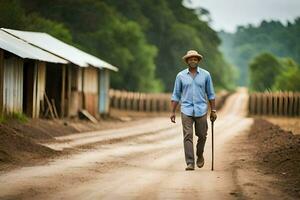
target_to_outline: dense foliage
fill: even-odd
[[[112,88],[146,92],[150,91],[171,91],[176,74],[186,66],[181,59],[187,50],[196,49],[204,55],[204,60],[201,66],[207,69],[211,72],[216,87],[229,89],[234,87],[234,69],[226,62],[218,49],[220,41],[216,32],[210,28],[208,22],[202,21],[196,11],[183,6],[181,0],[145,0],[141,1],[135,0],[53,0],[0,0],[0,27],[46,32],[101,58],[118,67],[120,72],[112,74]]]
[[[285,25],[277,21],[263,21],[259,26],[255,27],[251,25],[247,26],[240,26],[235,33],[220,32],[219,35],[222,40],[222,44],[221,49],[228,60],[239,69],[240,75],[238,81],[238,85],[248,85],[248,66],[251,60],[256,56],[264,52],[269,52],[278,57],[289,57],[293,59],[298,63],[300,63],[300,18],[298,18],[293,21],[295,22],[290,22]]]
[[[262,91],[269,90],[276,91],[280,90],[285,91],[300,91],[300,67],[293,59],[289,58],[277,58],[273,55],[269,53],[262,53],[254,58],[251,62],[249,66],[250,76],[250,86],[251,90],[258,91]]]

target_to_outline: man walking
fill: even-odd
[[[210,121],[215,121],[217,117],[215,105],[215,96],[212,79],[209,72],[199,67],[199,63],[204,57],[194,50],[190,50],[181,58],[187,63],[188,67],[177,74],[171,100],[172,104],[172,112],[170,118],[173,123],[175,123],[175,113],[177,105],[181,100],[181,115],[183,131],[185,159],[187,165],[186,170],[194,170],[195,162],[193,144],[193,124],[195,128],[195,133],[198,138],[197,143],[197,149],[196,151],[197,159],[196,163],[199,168],[203,167],[204,161],[203,153],[206,140],[208,127],[207,120],[207,116],[208,104],[206,98],[206,96],[211,106]]]

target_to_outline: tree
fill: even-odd
[[[269,52],[279,57],[289,57],[293,58],[296,62],[300,63],[300,36],[300,17],[297,17],[294,22],[290,22],[286,25],[284,25],[278,21],[262,21],[259,26],[247,25],[249,26],[240,26],[235,33],[231,33],[221,32],[219,34],[223,42],[221,48],[224,53],[226,57],[233,65],[237,66],[240,72],[240,76],[238,80],[239,85],[248,85],[248,63],[256,56],[264,52]]]
[[[112,88],[146,92],[171,91],[176,74],[182,69],[187,67],[181,58],[189,49],[195,49],[205,56],[201,66],[211,72],[216,88],[233,88],[235,70],[226,61],[219,50],[220,40],[214,30],[210,27],[208,22],[201,19],[201,15],[210,15],[207,10],[189,9],[182,5],[182,0],[125,0],[121,1],[117,0],[51,0],[13,0],[2,3],[0,0],[0,10],[3,5],[11,10],[6,12],[6,7],[0,15],[0,20],[9,18],[8,14],[15,13],[16,18],[12,17],[11,22],[7,23],[7,28],[15,28],[49,33],[60,39],[119,67],[119,72],[112,74]]]
[[[282,62],[283,68],[280,73],[276,78],[275,83],[273,87],[274,90],[293,91],[300,91],[300,67],[293,59],[289,58],[284,58],[286,59],[282,59],[281,64]]]
[[[279,74],[282,67],[281,63],[271,54],[269,53],[262,53],[254,58],[252,62],[251,62],[249,66],[250,72],[250,85],[251,89],[258,91],[260,91],[271,90],[274,83],[275,83],[275,79],[278,74]]]

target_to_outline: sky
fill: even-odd
[[[246,25],[250,23],[254,25],[258,25],[262,20],[279,20],[283,23],[286,24],[288,20],[292,22],[296,17],[300,17],[300,0],[186,0],[192,2],[191,6],[200,6],[208,10],[209,10],[212,19],[211,26],[217,31],[224,30],[228,32],[235,32],[237,25]]]

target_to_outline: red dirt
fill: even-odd
[[[101,130],[106,129],[122,127],[132,125],[136,123],[139,123],[147,118],[146,116],[143,118],[131,118],[125,122],[121,119],[113,117],[108,117],[107,119],[100,121],[96,124],[83,120],[56,120],[34,119],[30,119],[26,122],[21,122],[17,120],[11,119],[3,123],[0,123],[0,170],[10,169],[15,167],[28,165],[32,165],[38,162],[44,162],[58,155],[62,155],[69,154],[71,150],[59,152],[38,143],[52,142],[56,141],[56,137],[79,133],[89,131]]]
[[[255,144],[257,148],[254,149],[254,156],[258,165],[262,166],[266,174],[270,174],[275,175],[278,179],[277,183],[284,191],[289,193],[295,197],[300,198],[300,135],[295,135],[290,131],[285,131],[278,126],[271,123],[265,120],[260,119],[256,119],[251,129],[249,134],[249,138],[250,142]]]
[[[41,145],[37,143],[30,138],[23,135],[11,128],[0,123],[0,163],[1,169],[5,169],[8,164],[21,165],[19,164],[25,165],[31,163],[35,160],[39,160],[45,158],[50,158],[55,155],[60,154],[56,151]]]

